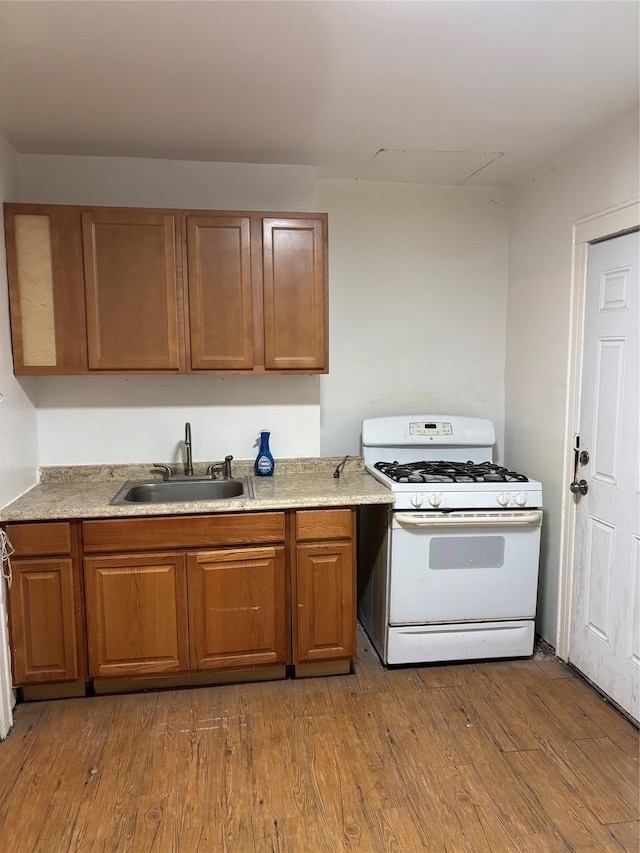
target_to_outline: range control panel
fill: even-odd
[[[447,422],[410,422],[409,427],[409,434],[413,436],[435,437],[448,436],[453,436],[453,428],[451,423]]]

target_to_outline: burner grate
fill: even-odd
[[[378,462],[373,466],[394,481],[401,483],[466,483],[529,482],[527,477],[491,462],[476,463],[471,461],[465,462],[437,461],[433,462],[420,461],[411,463],[385,462]]]

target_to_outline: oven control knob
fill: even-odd
[[[527,502],[527,495],[524,493],[518,493],[515,498],[515,501],[518,506],[525,506]]]
[[[499,493],[497,496],[497,502],[502,506],[506,506],[509,504],[509,500],[510,496],[509,494],[502,492],[504,493]]]
[[[423,495],[419,494],[415,494],[411,496],[410,501],[413,506],[417,508],[421,507],[423,502]]]
[[[436,507],[440,506],[442,499],[442,495],[433,493],[429,497],[429,502],[431,506]]]

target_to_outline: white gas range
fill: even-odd
[[[384,662],[392,664],[531,655],[533,649],[542,508],[542,484],[492,462],[495,433],[492,421],[458,416],[412,415],[365,419],[361,427],[365,469],[394,492],[394,506],[361,508],[358,580],[358,615]]]

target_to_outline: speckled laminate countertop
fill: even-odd
[[[342,460],[325,458],[317,460],[298,460],[282,465],[277,459],[275,475],[267,478],[253,477],[254,498],[155,504],[137,504],[115,507],[109,503],[123,483],[130,479],[151,479],[150,465],[132,466],[82,466],[70,468],[43,469],[40,482],[26,493],[0,510],[0,521],[36,521],[64,519],[130,517],[272,510],[300,507],[322,507],[393,503],[393,493],[363,470],[360,460],[349,460],[339,479],[332,477],[335,466]],[[250,463],[234,463],[233,476],[244,476],[250,473]]]

